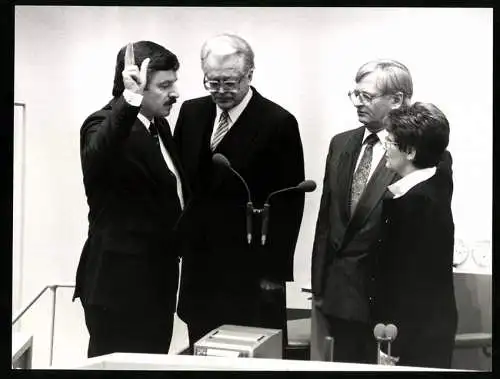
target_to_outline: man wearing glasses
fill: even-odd
[[[377,348],[373,335],[370,310],[372,299],[369,290],[371,286],[370,260],[374,258],[370,254],[378,240],[381,220],[381,205],[387,186],[395,180],[395,173],[386,168],[384,143],[387,133],[383,127],[382,121],[389,111],[409,104],[413,91],[411,75],[405,65],[393,60],[379,60],[366,63],[358,71],[355,78],[356,86],[348,95],[357,111],[358,118],[362,126],[334,136],[331,141],[327,158],[323,189],[312,254],[312,272],[313,312],[319,328],[324,327],[327,335],[334,336],[334,361],[365,363],[375,363]],[[313,344],[318,330],[315,325],[313,332]],[[319,349],[321,355],[322,343],[319,339]]]
[[[261,96],[251,84],[254,70],[254,54],[248,43],[237,35],[223,34],[207,40],[201,50],[201,64],[204,75],[203,84],[210,96],[185,101],[180,110],[174,137],[194,195],[183,216],[186,234],[182,267],[178,314],[187,324],[191,346],[208,332],[224,324],[265,327],[282,329],[286,340],[285,281],[293,280],[293,257],[303,213],[304,194],[290,192],[271,197],[267,241],[262,245],[261,238],[262,209],[267,198],[273,191],[295,186],[304,180],[304,162],[302,144],[297,122],[294,116],[280,106]],[[225,155],[232,168],[212,162],[212,156],[217,153]],[[247,213],[249,199],[253,204],[254,212]],[[231,169],[237,171],[248,185],[248,191],[240,178]],[[247,217],[252,227],[249,231]]]

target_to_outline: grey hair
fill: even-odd
[[[411,75],[407,67],[403,64],[395,60],[385,59],[381,59],[368,62],[361,66],[358,71],[355,78],[356,84],[367,75],[378,70],[380,74],[377,81],[377,87],[381,90],[383,94],[394,94],[400,91],[403,95],[403,104],[409,106],[413,93],[413,84]]]
[[[204,43],[201,49],[201,54],[200,54],[202,69],[209,54],[215,54],[225,56],[230,56],[235,55],[243,59],[244,71],[247,72],[254,68],[254,54],[250,44],[242,38],[234,34],[224,33],[211,38]]]

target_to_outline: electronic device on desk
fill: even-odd
[[[210,332],[194,344],[194,349],[193,354],[199,356],[245,357],[282,359],[282,331],[278,329],[271,329],[231,325],[224,325]]]

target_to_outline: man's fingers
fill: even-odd
[[[124,78],[128,77],[132,79],[136,82],[139,87],[144,88],[146,84],[147,78],[147,72],[150,58],[144,59],[141,64],[140,71],[136,65],[134,51],[133,43],[131,42],[126,45],[124,60],[124,68],[123,72]]]
[[[140,73],[140,80],[141,84],[146,85],[147,77],[147,71],[150,60],[150,58],[145,58],[141,64]]]
[[[126,47],[124,61],[124,65],[125,67],[133,65],[135,65],[135,58],[134,54],[133,43],[129,42]]]

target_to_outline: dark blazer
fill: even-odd
[[[351,219],[349,202],[354,168],[361,149],[365,128],[361,127],[337,135],[332,138],[326,162],[323,190],[317,222],[312,255],[312,291],[315,297],[323,302],[321,308],[324,313],[344,319],[369,322],[369,297],[366,291],[370,277],[370,254],[379,236],[381,213],[381,203],[387,187],[395,178],[396,174],[385,167],[385,156],[381,159],[359,201],[355,212]]]
[[[218,152],[226,156],[235,170],[247,181],[255,208],[261,208],[268,195],[273,191],[296,185],[304,180],[304,165],[302,145],[297,122],[294,116],[278,105],[263,97],[253,88],[253,95],[248,105],[212,154],[209,147],[216,113],[216,106],[210,96],[189,100],[182,104],[174,133],[174,139],[179,149],[181,160],[193,192],[193,198],[186,210],[184,221],[189,224],[185,240],[189,243],[184,250],[178,314],[184,319],[197,316],[194,310],[202,304],[209,304],[207,312],[224,312],[216,304],[236,306],[249,301],[251,295],[258,291],[260,278],[265,278],[277,281],[292,280],[294,252],[302,218],[304,203],[304,194],[294,193],[279,194],[271,199],[268,240],[264,247],[260,246],[261,219],[257,214],[253,219],[253,240],[250,246],[246,240],[246,205],[248,198],[244,185],[228,168],[212,163],[212,155]]]
[[[399,328],[398,336],[392,347],[391,355],[400,356],[400,364],[434,367],[450,367],[455,334],[457,326],[457,313],[453,283],[453,274],[454,224],[451,209],[449,181],[445,171],[437,170],[435,175],[429,179],[416,185],[401,197],[394,199],[385,199],[383,205],[383,225],[382,240],[376,258],[377,262],[375,278],[375,317],[377,322],[392,323]]]
[[[174,313],[178,280],[178,250],[175,229],[181,214],[181,209],[177,193],[175,176],[168,168],[153,138],[137,117],[139,108],[129,105],[121,95],[87,118],[81,128],[81,159],[85,191],[89,208],[89,232],[82,253],[77,272],[74,298],[80,297],[83,304],[97,305],[118,309],[158,309]],[[167,121],[163,118],[155,118],[159,133],[182,179],[183,175]],[[184,198],[189,197],[188,188],[184,185]]]

